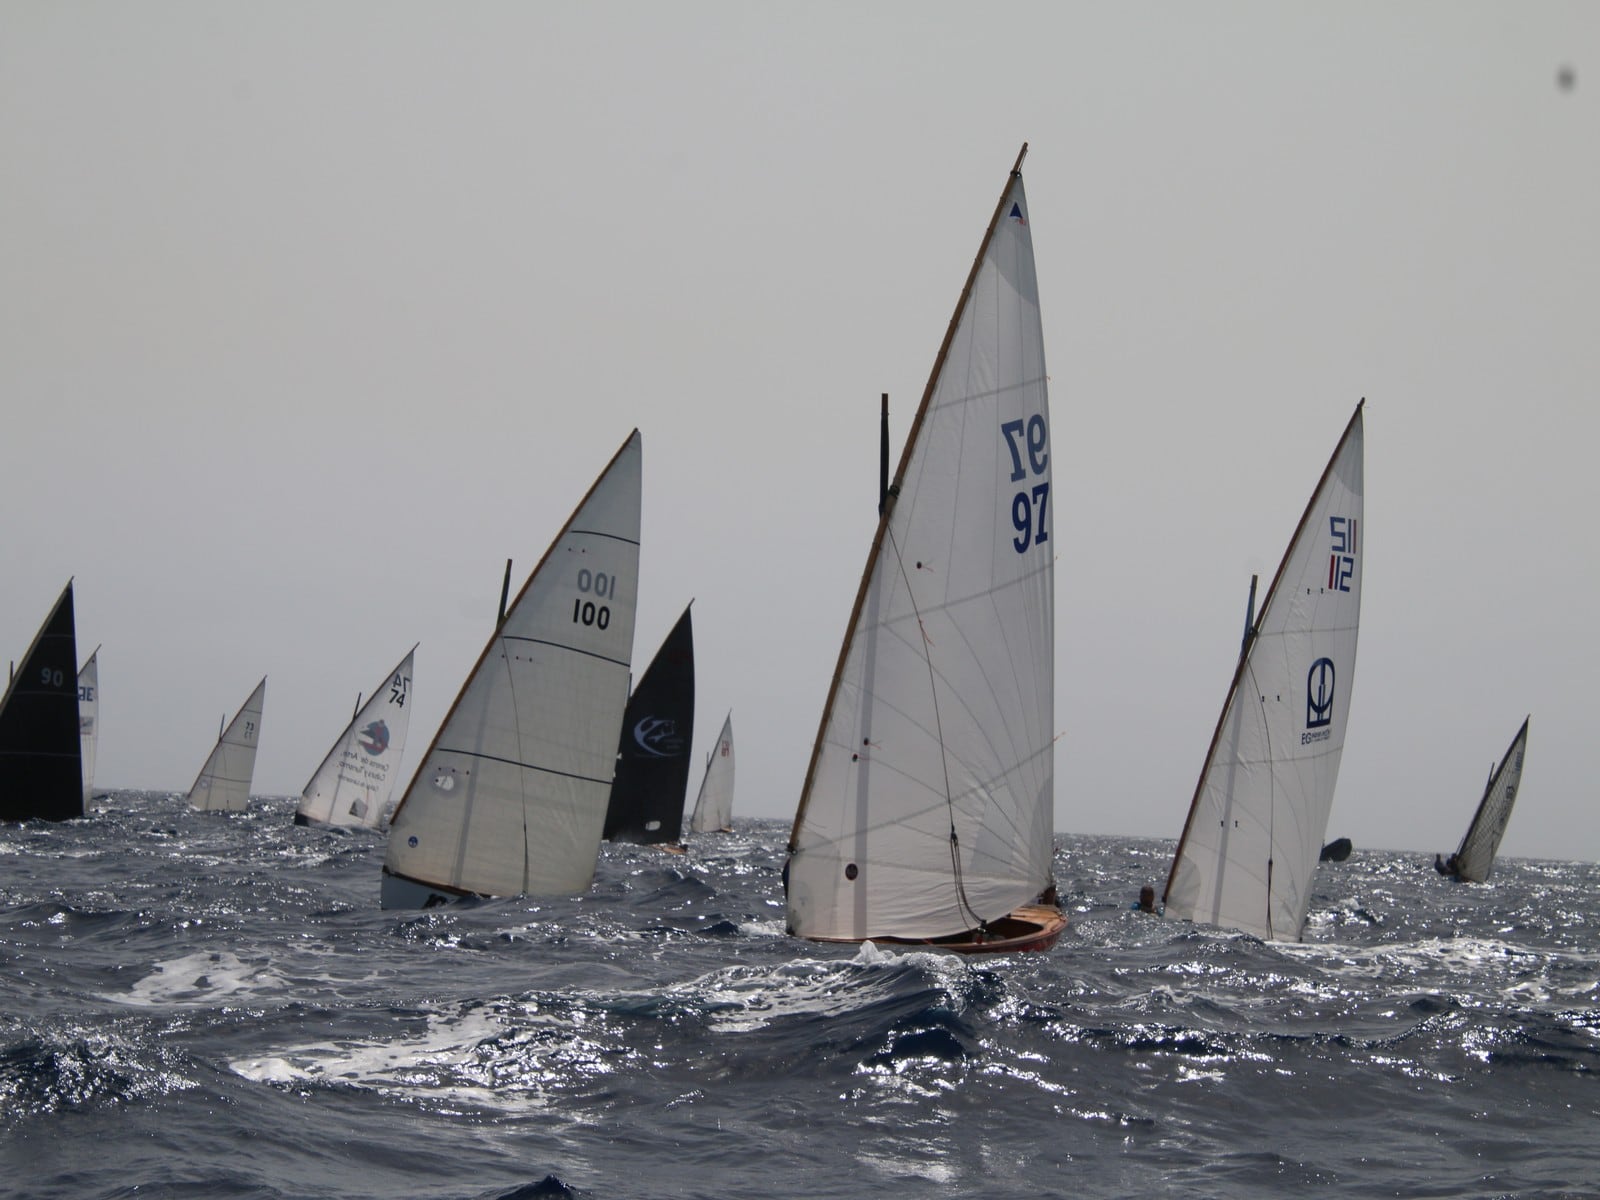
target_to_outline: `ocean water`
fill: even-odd
[[[1131,912],[1139,885],[1163,879],[1173,844],[1166,840],[1058,835],[1055,868],[1073,925],[1052,953],[986,960],[814,945],[784,935],[780,877],[784,824],[741,820],[735,833],[698,839],[684,858],[634,847],[605,847],[592,892],[572,899],[490,901],[406,914],[377,909],[382,838],[292,827],[292,798],[259,799],[248,815],[194,814],[177,795],[125,792],[84,822],[0,827],[0,1195],[31,1198],[236,1197],[859,1197],[865,1195],[1023,1197],[1275,1196],[1556,1197],[1600,1195],[1600,869],[1591,864],[1502,859],[1488,886],[1455,885],[1436,877],[1428,854],[1357,849],[1347,863],[1322,867],[1304,944],[1278,944]]]

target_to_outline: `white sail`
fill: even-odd
[[[597,480],[522,588],[480,657],[421,763],[390,823],[381,900],[386,907],[416,906],[454,895],[572,894],[585,890],[593,878],[628,692],[638,579],[642,442],[635,430]]]
[[[1511,815],[1520,784],[1526,749],[1529,722],[1526,718],[1498,767],[1492,772],[1483,796],[1454,859],[1455,874],[1459,879],[1470,882],[1484,882],[1489,878],[1498,849]]]
[[[98,686],[97,646],[78,674],[78,703],[84,804],[86,810],[91,803],[97,746]]]
[[[1057,546],[1046,372],[1031,229],[1018,156],[913,422],[849,623],[791,836],[787,895],[788,927],[798,936],[832,940],[957,937],[1035,900],[1051,884],[1054,714],[1054,562]]]
[[[188,793],[188,802],[197,809],[215,811],[243,811],[247,808],[263,713],[266,678],[263,678],[222,733]]]
[[[1325,836],[1345,737],[1354,674],[1363,570],[1363,410],[1359,403],[1296,531],[1247,640],[1205,761],[1167,884],[1165,915],[1241,930],[1266,939],[1299,940],[1309,902],[1311,884]]]
[[[705,772],[690,822],[690,831],[696,834],[730,829],[735,777],[735,762],[730,711],[726,718],[715,747],[708,758]]]
[[[297,808],[296,823],[349,827],[378,828],[384,819],[398,777],[409,723],[414,656],[414,646],[352,719],[304,789]]]

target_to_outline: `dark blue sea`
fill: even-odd
[[[991,960],[811,945],[785,936],[779,871],[786,826],[762,820],[695,841],[688,855],[606,846],[592,892],[572,899],[492,901],[411,914],[377,909],[382,838],[293,827],[291,798],[262,799],[244,816],[191,813],[179,795],[120,793],[83,822],[0,827],[0,1194],[21,1198],[381,1198],[981,1196],[985,1197],[1600,1196],[1600,869],[1591,864],[1501,859],[1488,886],[1452,885],[1434,874],[1430,853],[1358,849],[1344,865],[1321,867],[1305,943],[1291,946],[1140,915],[1128,908],[1140,885],[1164,877],[1170,841],[1059,835],[1055,866],[1073,926],[1052,953]]]

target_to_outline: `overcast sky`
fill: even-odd
[[[629,430],[643,430],[645,499],[636,673],[693,597],[698,673],[697,762],[734,710],[740,816],[791,816],[875,519],[878,395],[891,392],[896,453],[991,210],[1023,140],[1050,374],[1058,513],[1056,829],[1177,837],[1231,675],[1251,572],[1269,578],[1355,402],[1367,397],[1366,576],[1351,722],[1329,832],[1377,849],[1452,849],[1520,719],[1533,714],[1524,790],[1502,849],[1515,856],[1600,859],[1595,769],[1596,450],[1600,445],[1600,5],[1581,3],[470,3],[0,3],[0,657],[19,657],[68,576],[76,576],[80,659],[102,643],[99,785],[183,790],[260,675],[270,676],[255,793],[297,794],[349,716],[353,702],[419,640],[408,775],[490,632],[505,558],[519,583]]]

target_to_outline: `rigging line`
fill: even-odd
[[[1268,837],[1266,875],[1265,925],[1268,931],[1268,940],[1273,940],[1275,934],[1272,918],[1272,895],[1274,871],[1273,849],[1275,845],[1276,788],[1277,778],[1272,740],[1272,725],[1266,714],[1264,696],[1259,689],[1252,663],[1248,662],[1246,668],[1253,690],[1257,691],[1259,708],[1262,720],[1267,753],[1269,793],[1268,816]]]
[[[959,909],[978,929],[987,930],[987,923],[972,907],[965,892],[958,839],[944,743],[937,685],[919,606],[891,525],[886,532],[914,614],[916,618],[923,649],[923,656],[928,669],[936,735],[940,749],[940,758],[947,809],[950,821],[950,848],[953,878]]]
[[[523,866],[523,893],[528,891],[530,866],[528,843],[528,799],[527,795],[528,771],[523,763],[522,728],[518,708],[514,674],[512,670],[512,652],[506,637],[497,631],[505,665],[512,717],[515,730],[517,760],[519,765],[518,776],[518,787],[521,803]]]

